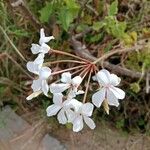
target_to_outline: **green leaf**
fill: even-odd
[[[70,25],[73,21],[77,15],[79,10],[79,7],[70,5],[68,6],[63,6],[60,10],[59,14],[58,15],[59,22],[62,26],[62,27],[65,31],[69,31],[68,30],[70,26]]]
[[[62,27],[65,31],[69,31],[68,30],[70,26],[70,25],[73,21],[77,15],[80,7],[79,6],[76,2],[75,0],[64,0],[64,1],[66,5],[61,8],[58,15],[59,22],[62,26]]]
[[[84,24],[91,25],[93,21],[92,22],[93,18],[91,15],[85,14],[83,18],[82,19],[82,23]]]
[[[16,35],[16,37],[28,37],[29,35],[29,33],[23,29],[19,28],[21,29],[18,28],[14,25],[10,26],[9,25],[8,31],[11,35],[12,34]]]
[[[126,27],[126,23],[124,22],[119,22],[117,20],[115,26],[111,26],[114,27],[110,30],[112,30],[112,34],[116,37],[118,38],[122,38],[124,36]]]
[[[117,17],[112,16],[109,16],[105,17],[104,23],[105,22],[106,23],[105,28],[106,31],[110,34],[117,38],[122,39],[124,37],[126,26],[126,22],[120,22],[115,18]]]
[[[68,11],[70,10],[65,7],[63,7],[60,11],[59,15],[58,16],[60,23],[61,24],[63,29],[66,31],[68,31],[68,29],[74,18],[73,13],[72,15],[71,11]]]
[[[105,23],[103,22],[94,22],[92,28],[93,30],[98,31],[103,27],[105,26]]]
[[[87,24],[81,24],[83,23],[79,24],[76,31],[78,32],[78,33],[83,31],[89,27]]]
[[[112,3],[109,8],[108,13],[109,16],[113,16],[117,14],[118,10],[118,0],[116,0],[113,2]]]
[[[53,11],[53,4],[50,2],[46,2],[45,8],[44,6],[39,12],[40,14],[40,20],[43,24],[44,23],[49,21],[49,18]]]
[[[131,84],[130,83],[130,88],[133,92],[138,93],[140,90],[141,89],[139,84],[135,82]]]
[[[97,34],[99,35],[95,35],[90,38],[90,42],[93,42],[91,43],[96,42],[97,42],[101,40],[103,36],[103,34]]]
[[[77,4],[75,0],[64,0],[67,7],[71,9],[79,9],[79,5]]]

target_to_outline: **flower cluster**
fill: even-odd
[[[32,97],[41,91],[47,96],[48,90],[49,92],[49,87],[47,83],[47,79],[50,77],[51,73],[51,69],[43,66],[44,58],[45,54],[49,52],[50,48],[46,43],[50,41],[51,39],[55,39],[54,38],[53,36],[47,37],[45,36],[44,29],[41,29],[40,33],[40,37],[39,44],[32,44],[31,50],[33,54],[38,54],[37,58],[33,61],[29,61],[27,64],[27,68],[30,72],[35,74],[38,75],[38,78],[34,80],[33,80],[31,87],[33,90],[33,94],[27,97],[27,101],[28,100],[32,99]]]
[[[69,72],[65,70],[61,72],[60,83],[56,82],[49,85],[48,82],[51,76],[55,75],[59,72],[53,72],[49,67],[43,66],[44,58],[45,54],[52,50],[46,43],[55,38],[52,36],[46,37],[42,28],[40,32],[40,37],[39,44],[32,44],[31,50],[33,54],[38,54],[37,58],[33,61],[29,61],[27,64],[27,68],[30,72],[35,74],[37,77],[33,81],[31,86],[33,93],[27,97],[27,100],[30,100],[35,97],[42,93],[47,96],[49,91],[53,94],[53,104],[49,106],[46,110],[48,117],[57,115],[57,118],[60,124],[72,123],[74,132],[78,132],[82,130],[85,123],[89,128],[94,129],[96,126],[94,122],[91,118],[95,106],[99,108],[104,102],[107,106],[107,108],[104,106],[106,112],[109,113],[107,109],[109,106],[110,105],[118,107],[119,105],[119,99],[124,99],[125,95],[124,91],[116,87],[120,83],[121,79],[115,74],[110,74],[110,72],[105,69],[95,72],[95,65],[91,64],[83,65],[88,68],[82,68],[84,69],[79,75],[72,77],[73,75]],[[82,89],[81,85],[87,74],[90,69],[90,77],[93,70],[94,70],[95,74],[93,77],[93,80],[98,82],[99,88],[97,92],[93,94],[92,98],[92,102],[85,102],[86,97],[88,89],[88,84],[85,91],[85,93]],[[76,95],[84,94],[84,98],[83,102],[77,100]],[[90,81],[89,77],[88,81]]]

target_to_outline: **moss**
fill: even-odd
[[[126,67],[130,69],[135,71],[139,71],[141,72],[143,66],[144,66],[144,70],[146,70],[150,69],[150,51],[147,47],[146,49],[132,53],[131,52],[128,56],[128,58],[125,62]]]

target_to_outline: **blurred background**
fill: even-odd
[[[70,0],[0,0],[0,91],[0,150],[15,149],[13,150],[29,149],[33,150],[38,148],[45,149],[41,146],[39,147],[38,144],[43,142],[44,146],[49,143],[53,145],[47,145],[47,150],[76,149],[82,150],[86,149],[90,150],[93,149],[104,150],[115,149],[124,150],[122,149],[150,150],[150,97],[150,22],[150,0]],[[53,35],[56,39],[50,43],[50,47],[67,52],[74,53],[82,57],[86,57],[81,52],[76,53],[77,49],[85,47],[91,57],[100,57],[107,53],[116,49],[131,48],[131,52],[126,53],[116,54],[108,58],[103,66],[115,73],[122,78],[121,87],[126,93],[126,99],[120,102],[119,108],[111,107],[109,116],[101,109],[94,110],[94,117],[97,127],[93,132],[86,128],[80,133],[74,134],[68,125],[65,126],[59,125],[56,118],[47,118],[45,110],[51,101],[42,95],[31,101],[26,101],[26,98],[32,91],[30,87],[33,75],[28,72],[26,68],[26,62],[34,59],[30,49],[32,43],[38,43],[40,28],[44,28],[46,35]],[[58,70],[72,65],[68,63],[66,64],[57,64],[54,69]],[[46,61],[59,60],[59,56],[55,55],[52,57],[46,56]]]

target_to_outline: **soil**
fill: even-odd
[[[77,133],[72,133],[74,132],[67,130],[69,129],[61,129],[61,128],[50,134],[52,134],[65,144],[68,149],[71,150],[150,150],[150,137],[147,136],[142,134],[130,134],[124,133],[121,131],[114,129],[106,125],[105,127],[99,124],[95,130],[91,130],[87,128],[82,131],[83,132]]]
[[[68,150],[150,150],[150,137],[143,134],[136,133],[132,134],[130,134],[120,131],[119,129],[113,128],[109,125],[105,123],[96,123],[97,125],[96,129],[92,130],[87,127],[84,128],[81,132],[77,133],[75,133],[70,129],[64,126],[59,125],[57,124],[55,119],[53,117],[49,124],[45,118],[41,119],[41,116],[38,115],[38,113],[32,113],[22,116],[21,117],[9,110],[11,116],[7,115],[7,122],[9,122],[9,125],[5,126],[8,128],[5,133],[3,130],[0,130],[2,136],[7,137],[8,133],[6,136],[7,130],[12,132],[11,133],[11,138],[9,135],[8,140],[1,140],[1,136],[0,139],[0,150],[25,150],[23,149],[32,150],[64,150],[64,148],[60,149],[56,149],[56,146],[52,146],[49,147],[45,149],[41,148],[41,143],[42,143],[45,136],[45,135],[49,134],[51,138],[51,139],[55,139],[56,143],[58,143],[58,147],[64,147]],[[14,125],[18,123],[19,128]],[[52,144],[53,145],[55,143],[50,140]],[[1,112],[1,116],[5,116]],[[50,145],[50,142],[46,143]],[[21,149],[19,148],[22,147]]]

